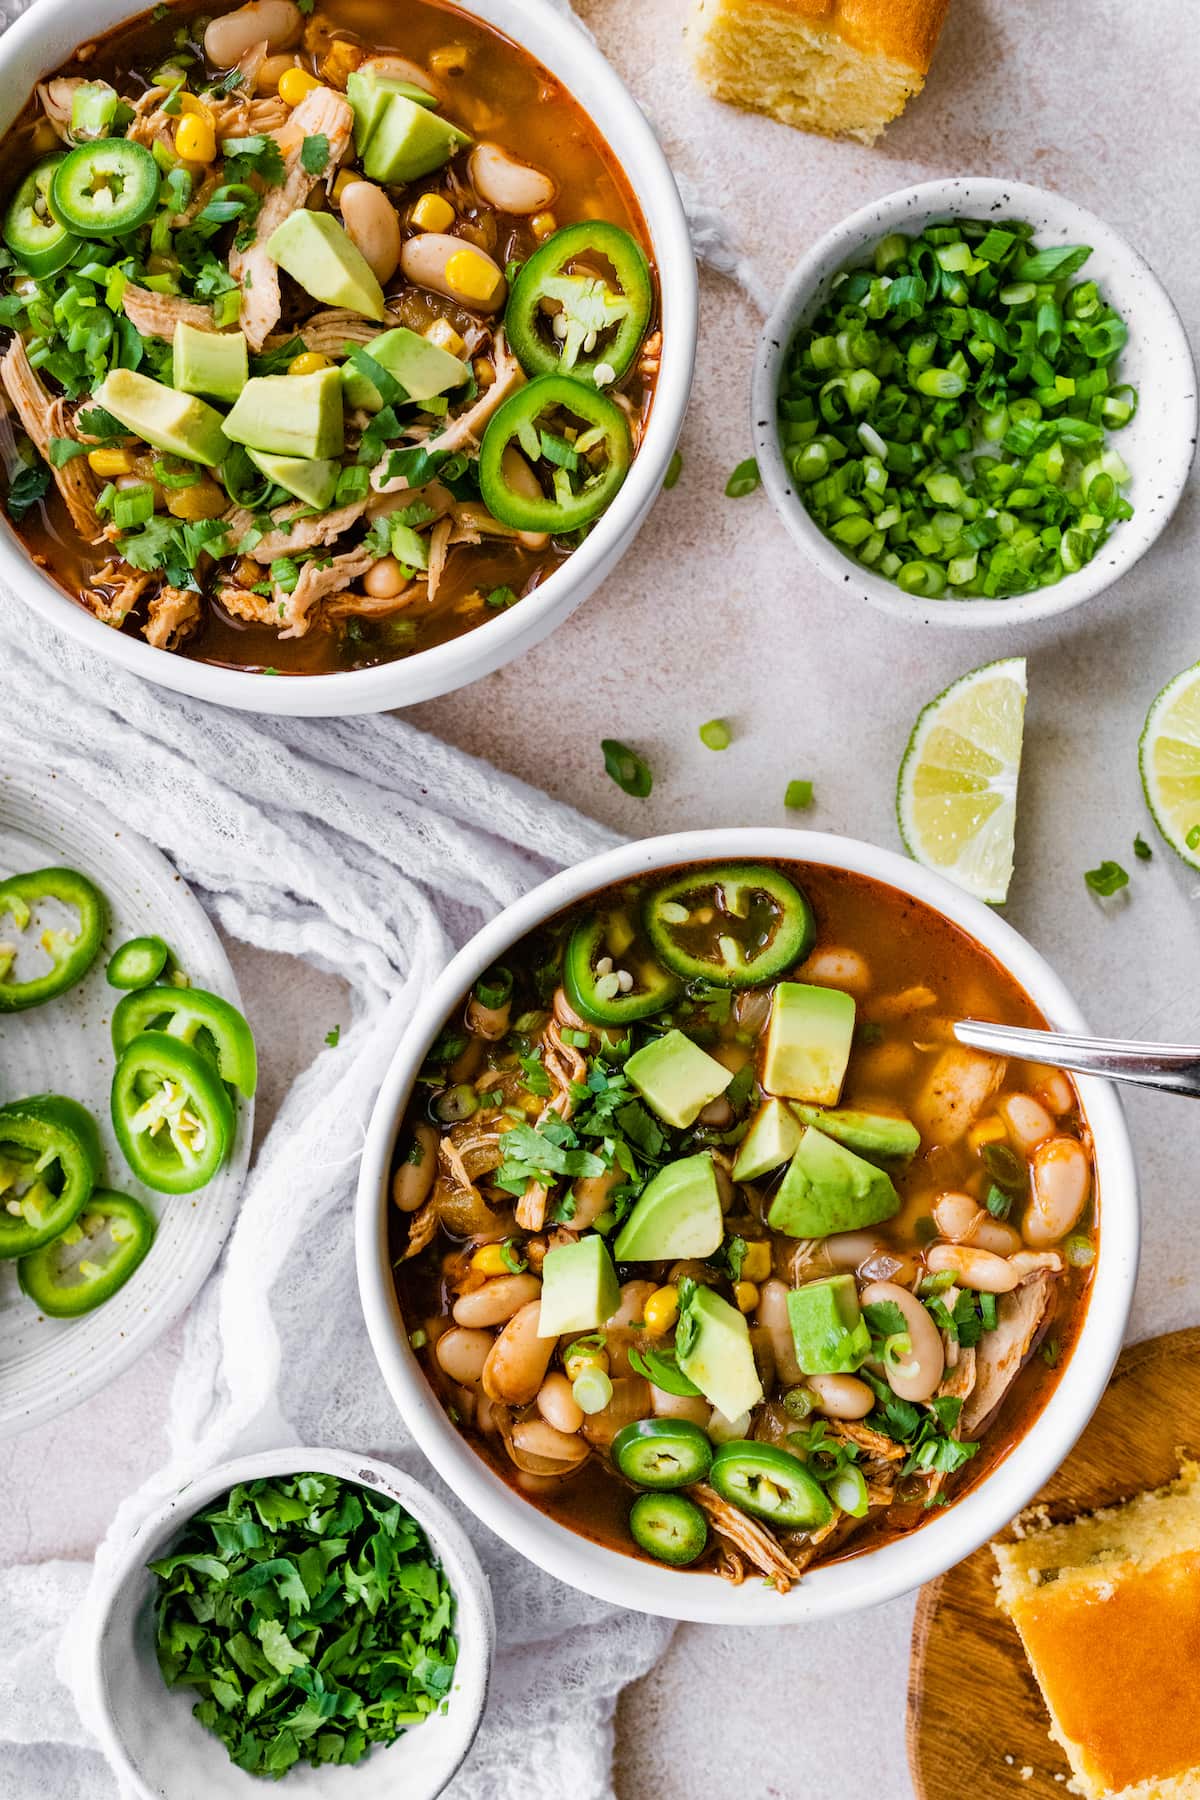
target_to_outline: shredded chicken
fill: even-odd
[[[72,436],[66,402],[61,399],[53,400],[33,369],[21,338],[14,335],[7,351],[0,361],[0,376],[24,429],[40,455],[49,463],[50,438]],[[69,512],[73,526],[83,537],[91,539],[96,529],[95,502],[100,485],[85,456],[77,456],[59,468],[50,464],[52,476]]]
[[[523,1230],[537,1232],[544,1227],[550,1190],[545,1184],[531,1179],[518,1202],[515,1211],[516,1222]]]
[[[830,1422],[829,1428],[832,1434],[858,1446],[869,1458],[887,1463],[903,1460],[908,1454],[906,1447],[885,1435],[857,1422],[836,1420]]]
[[[347,97],[323,86],[310,91],[273,135],[285,163],[285,178],[279,185],[266,188],[256,222],[254,242],[245,250],[234,249],[229,256],[229,269],[243,291],[241,325],[252,349],[259,350],[280,318],[281,304],[278,267],[266,251],[267,241],[282,222],[305,205],[319,177],[303,168],[301,152],[305,138],[321,135],[328,140],[327,174],[336,171],[350,145],[354,114]]]
[[[407,1244],[401,1260],[409,1260],[418,1255],[432,1242],[437,1233],[439,1221],[436,1199],[431,1196],[412,1217]]]
[[[447,518],[439,521],[433,528],[430,534],[427,579],[429,601],[434,600],[444,574],[454,522]]]
[[[84,587],[81,592],[81,599],[89,611],[101,622],[119,629],[148,586],[152,585],[155,577],[147,572],[135,571],[119,561],[109,560],[96,572],[95,586]],[[106,592],[110,587],[114,592]]]
[[[777,1590],[785,1594],[802,1575],[802,1570],[782,1548],[769,1530],[725,1501],[708,1484],[700,1483],[689,1488],[689,1494],[707,1515],[715,1531],[723,1538],[729,1540],[742,1555],[765,1575],[771,1577]]]
[[[656,330],[645,339],[638,360],[638,371],[644,381],[651,382],[657,378],[660,369],[663,339],[661,330]]]
[[[371,567],[375,559],[369,551],[358,549],[336,556],[325,566],[310,561],[303,566],[295,588],[290,595],[276,584],[273,594],[281,628],[279,634],[281,639],[299,638],[307,634],[312,622],[311,613],[320,602],[348,587]]]
[[[365,345],[383,331],[402,323],[398,315],[387,310],[382,321],[377,323],[345,308],[331,308],[316,313],[294,331],[274,331],[266,338],[266,349],[281,348],[300,334],[307,349],[335,357],[340,355],[345,344]]]
[[[224,609],[232,616],[250,623],[257,623],[275,627],[278,623],[278,616],[273,601],[267,597],[232,583],[225,583],[217,589],[215,597]]]
[[[426,590],[423,578],[410,583],[393,597],[371,596],[355,591],[342,592],[330,599],[324,608],[325,616],[331,619],[349,618],[376,619],[386,618],[404,610],[425,597]]]
[[[939,1397],[959,1398],[965,1402],[973,1390],[976,1379],[976,1348],[956,1345],[957,1356],[953,1366],[948,1369],[938,1389]]]
[[[949,1146],[960,1142],[999,1086],[1005,1074],[1006,1062],[971,1049],[955,1045],[940,1054],[917,1096],[912,1112],[913,1123],[919,1128],[924,1141]]]
[[[211,307],[176,296],[163,294],[129,283],[122,293],[121,302],[124,312],[141,335],[172,342],[177,324],[185,323],[201,331],[215,332]]]
[[[275,559],[331,543],[361,518],[367,502],[358,501],[320,515],[305,517],[309,510],[302,502],[291,503],[276,510],[272,516],[277,529],[267,534],[254,546],[253,553],[257,561],[268,563]],[[243,508],[233,507],[223,515],[231,542],[235,547],[254,525],[255,515]]]
[[[962,1436],[975,1440],[983,1434],[1046,1328],[1054,1310],[1056,1277],[1049,1269],[1038,1269],[1016,1289],[999,1297],[996,1328],[984,1334],[976,1351],[976,1382],[959,1418]]]
[[[147,641],[155,648],[174,650],[200,625],[202,614],[200,596],[195,590],[184,590],[165,584],[149,602],[147,622],[143,629]]]
[[[84,83],[85,77],[59,77],[36,85],[36,92],[47,118],[62,142],[73,147],[75,140],[71,131],[71,121],[75,90]]]

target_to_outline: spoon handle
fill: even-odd
[[[955,1036],[960,1043],[1001,1056],[1017,1056],[1058,1068],[1166,1090],[1195,1097],[1200,1096],[1200,1046],[1154,1044],[1098,1038],[966,1020],[955,1023]]]

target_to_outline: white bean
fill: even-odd
[[[756,1321],[768,1334],[775,1360],[776,1373],[778,1380],[790,1387],[803,1380],[803,1373],[798,1361],[787,1308],[788,1288],[780,1279],[770,1278],[761,1286]]]
[[[277,93],[279,80],[287,69],[298,66],[295,56],[287,51],[265,57],[256,70],[254,83],[256,93],[263,96],[273,96]]]
[[[1073,1137],[1056,1136],[1037,1146],[1032,1159],[1032,1195],[1022,1223],[1022,1237],[1034,1249],[1047,1248],[1067,1236],[1077,1223],[1089,1199],[1091,1186],[1091,1172],[1089,1158],[1082,1144]]]
[[[395,273],[401,258],[401,230],[399,216],[384,191],[371,181],[356,180],[348,183],[341,192],[339,204],[346,232],[381,284],[387,283]]]
[[[458,301],[469,311],[490,314],[503,309],[507,295],[507,287],[502,270],[492,257],[477,246],[450,234],[422,232],[404,241],[400,254],[400,266],[406,279],[415,285]],[[447,278],[447,266],[451,258],[465,251],[489,264],[495,276],[493,291],[488,299],[466,302]]]
[[[1004,1078],[1006,1062],[962,1046],[956,1046],[941,1052],[909,1109],[913,1121],[928,1144],[950,1146],[961,1141]]]
[[[465,1023],[468,1030],[490,1042],[497,1041],[506,1035],[509,1028],[512,1007],[508,1001],[497,1007],[485,1006],[473,993],[466,1007]]]
[[[710,1411],[709,1403],[700,1396],[675,1395],[652,1385],[650,1390],[651,1406],[655,1416],[689,1421],[703,1428],[707,1423]]]
[[[479,196],[489,205],[501,211],[515,215],[530,215],[548,208],[555,197],[556,184],[549,175],[517,160],[500,146],[492,143],[479,143],[473,151],[469,163],[470,178]]]
[[[865,994],[871,983],[870,969],[865,959],[858,953],[848,948],[829,948],[816,951],[804,964],[799,973],[803,980],[814,984],[835,986],[857,996]]]
[[[564,1374],[554,1371],[547,1375],[538,1393],[536,1404],[543,1418],[554,1428],[567,1435],[577,1433],[582,1425],[584,1416],[583,1411],[574,1397],[571,1383]]]
[[[493,1344],[482,1371],[484,1391],[492,1400],[513,1405],[527,1405],[534,1400],[544,1378],[556,1345],[556,1339],[538,1337],[540,1301],[531,1300],[509,1320]]]
[[[363,592],[374,598],[389,599],[397,597],[408,584],[408,578],[397,559],[389,555],[377,559],[362,577]]]
[[[825,1375],[817,1374],[808,1377],[808,1386],[816,1397],[820,1411],[830,1417],[850,1421],[861,1420],[869,1414],[875,1405],[875,1397],[869,1385],[853,1376],[844,1374]]]
[[[894,1303],[903,1316],[912,1351],[904,1357],[899,1369],[885,1368],[886,1379],[894,1392],[901,1398],[918,1403],[928,1400],[936,1391],[944,1374],[945,1360],[941,1337],[928,1311],[912,1293],[891,1281],[874,1282],[863,1290],[860,1299],[864,1307],[884,1302]]]
[[[619,1164],[615,1164],[599,1176],[579,1178],[574,1184],[572,1191],[574,1206],[571,1218],[571,1229],[580,1233],[591,1225],[605,1211],[612,1190],[629,1179]]]
[[[875,1233],[868,1231],[834,1233],[824,1240],[825,1253],[831,1267],[836,1270],[853,1271],[871,1256],[883,1248],[881,1241]]]
[[[452,1380],[465,1384],[480,1381],[486,1361],[495,1341],[491,1332],[478,1329],[453,1328],[439,1336],[434,1352],[439,1365]]]
[[[645,1304],[650,1295],[657,1291],[658,1284],[650,1280],[632,1280],[622,1285],[620,1292],[621,1299],[618,1308],[604,1323],[604,1330],[626,1327],[641,1323],[644,1317]]]
[[[517,1423],[512,1430],[512,1447],[529,1473],[548,1474],[555,1468],[570,1469],[583,1462],[589,1454],[589,1445],[577,1436],[561,1432],[543,1418],[530,1418]],[[536,1463],[547,1466],[534,1468],[529,1466]]]
[[[1020,1248],[1021,1238],[1015,1228],[993,1218],[969,1193],[949,1191],[940,1195],[933,1205],[932,1213],[941,1235],[954,1243],[968,1244],[1006,1258]]]
[[[367,58],[360,66],[360,72],[371,76],[406,82],[432,95],[438,95],[438,87],[435,79],[426,68],[396,54],[386,53]]]
[[[1006,1096],[999,1104],[998,1110],[1006,1121],[1011,1137],[1018,1148],[1027,1154],[1043,1141],[1053,1135],[1055,1128],[1053,1119],[1044,1106],[1030,1095],[1019,1093]]]
[[[273,53],[288,48],[300,37],[303,22],[300,10],[291,0],[249,0],[248,4],[211,20],[204,33],[204,50],[210,62],[222,69],[232,67],[244,53],[264,40]]]
[[[1000,1294],[1012,1291],[1019,1283],[1019,1276],[1005,1256],[963,1244],[934,1244],[926,1254],[926,1264],[931,1273],[951,1273],[958,1284],[973,1291]]]
[[[418,1210],[428,1197],[432,1187],[437,1167],[438,1134],[428,1122],[418,1122],[413,1129],[411,1146],[405,1158],[396,1169],[392,1184],[393,1203],[402,1211],[408,1213]]]
[[[457,1324],[468,1328],[490,1327],[506,1324],[523,1307],[540,1296],[541,1284],[536,1276],[525,1272],[491,1278],[483,1285],[459,1296],[453,1304],[453,1316]]]

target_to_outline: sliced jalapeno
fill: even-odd
[[[563,964],[563,983],[569,1002],[579,1014],[591,1024],[621,1027],[666,1009],[682,990],[678,979],[655,965],[646,957],[625,959],[611,952],[609,919],[601,914],[576,924],[567,943]],[[620,980],[622,969],[627,969],[633,985],[623,992]],[[609,967],[602,969],[597,966],[607,960]]]
[[[111,1105],[113,1126],[122,1151],[132,1172],[151,1189],[169,1193],[192,1192],[208,1183],[224,1161],[234,1137],[234,1109],[217,1071],[201,1054],[177,1038],[160,1031],[145,1031],[136,1036],[122,1052],[112,1084]]]
[[[712,1445],[706,1434],[696,1425],[686,1420],[648,1418],[633,1422],[617,1433],[611,1448],[612,1459],[622,1474],[631,1481],[647,1489],[667,1490],[685,1487],[706,1478],[713,1456]]]
[[[54,171],[47,198],[53,215],[66,229],[86,237],[111,238],[129,233],[144,223],[156,209],[159,186],[159,169],[150,151],[135,140],[110,137],[79,145],[65,156]]]
[[[531,380],[502,404],[487,425],[480,448],[478,473],[483,500],[494,517],[515,529],[561,536],[588,524],[606,509],[625,480],[632,457],[632,441],[626,416],[613,401],[597,389],[560,375],[544,375]],[[533,497],[516,487],[511,457],[524,464],[523,476],[533,472],[543,492]]]
[[[643,913],[645,928],[656,953],[665,967],[686,980],[702,979],[717,986],[743,988],[771,982],[806,957],[815,938],[815,922],[806,897],[792,881],[769,865],[745,863],[688,871],[657,888],[645,899]]]
[[[250,1098],[255,1092],[257,1076],[256,1048],[252,1032],[243,1015],[228,1002],[204,989],[154,985],[126,995],[114,1009],[111,1031],[114,1048],[119,1057],[141,1031],[160,1030],[179,1042],[211,1050],[221,1077]]]
[[[708,1535],[707,1521],[700,1508],[681,1493],[643,1493],[633,1503],[629,1520],[631,1533],[641,1549],[658,1560],[682,1567],[694,1563],[706,1547]]]
[[[57,272],[69,262],[79,242],[52,214],[49,203],[50,188],[57,168],[65,158],[62,152],[46,157],[31,169],[20,183],[5,212],[3,227],[4,242],[25,271],[37,277],[47,277]]]
[[[813,1530],[827,1523],[832,1516],[832,1507],[820,1483],[797,1456],[774,1445],[746,1440],[734,1440],[721,1446],[714,1457],[708,1479],[714,1489],[728,1502],[752,1516],[785,1529]]]
[[[621,227],[602,221],[590,221],[564,227],[545,241],[524,264],[513,284],[504,320],[508,339],[523,368],[531,375],[562,373],[592,379],[597,368],[606,365],[618,381],[632,364],[649,324],[654,299],[649,263],[639,244]]]
[[[155,1222],[145,1207],[129,1196],[102,1188],[94,1189],[79,1215],[58,1237],[18,1262],[18,1280],[23,1291],[47,1316],[58,1318],[78,1317],[100,1306],[121,1288],[146,1256],[154,1236]]]
[[[88,1200],[99,1174],[101,1154],[98,1132],[92,1116],[74,1100],[59,1095],[39,1095],[0,1107],[0,1259],[21,1258],[50,1242],[70,1226]]]
[[[166,943],[157,936],[149,935],[129,940],[118,948],[107,965],[106,978],[109,984],[115,988],[133,990],[143,988],[156,981],[170,960],[171,953]]]
[[[15,976],[20,947],[17,943],[0,941],[0,1013],[19,1011],[38,1006],[61,994],[81,980],[97,956],[107,924],[107,908],[102,894],[86,876],[69,868],[53,867],[15,875],[0,883],[0,934],[7,916],[22,934],[30,924],[35,910],[52,901],[73,909],[78,916],[77,925],[44,925],[39,943],[51,960],[50,970],[23,980]]]

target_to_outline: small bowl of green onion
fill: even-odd
[[[1196,374],[1184,328],[1165,290],[1140,254],[1102,220],[1059,195],[1022,183],[984,177],[926,182],[870,203],[827,233],[800,260],[763,332],[754,376],[752,424],[763,481],[794,540],[830,579],[884,611],[923,622],[973,627],[1023,622],[1063,612],[1107,589],[1133,566],[1163,531],[1180,497],[1193,460],[1197,429]]]
[[[83,1649],[88,1719],[123,1787],[142,1800],[240,1800],[283,1778],[288,1793],[333,1799],[344,1790],[359,1800],[432,1800],[446,1789],[468,1753],[484,1710],[496,1635],[490,1589],[467,1535],[433,1494],[398,1469],[368,1457],[330,1449],[292,1448],[243,1457],[196,1476],[145,1522],[105,1577]]]

